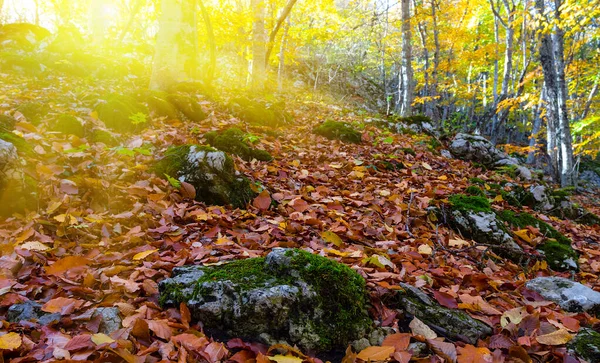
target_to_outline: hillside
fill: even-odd
[[[134,95],[144,91],[136,82],[128,84],[51,76],[40,79],[5,73],[0,84],[0,114],[14,116],[14,125],[0,137],[15,144],[26,184],[24,209],[2,220],[0,227],[1,245],[0,318],[4,321],[0,343],[4,358],[12,362],[70,360],[146,362],[171,361],[270,361],[320,361],[308,353],[290,349],[286,358],[283,346],[270,347],[237,339],[216,339],[202,333],[202,323],[190,318],[187,307],[160,308],[158,282],[169,276],[174,266],[210,264],[263,256],[276,247],[299,248],[346,264],[366,279],[372,316],[377,326],[394,328],[396,333],[386,339],[383,346],[345,354],[344,362],[389,360],[427,362],[576,362],[578,358],[565,345],[584,327],[596,328],[599,321],[592,312],[569,312],[525,288],[526,282],[541,276],[563,276],[598,290],[600,227],[509,204],[505,195],[516,186],[545,185],[543,181],[522,181],[511,169],[489,170],[476,162],[463,161],[444,154],[454,135],[435,137],[410,131],[395,133],[384,127],[381,117],[319,100],[288,96],[285,100],[286,117],[275,117],[279,124],[258,126],[232,105],[238,95],[226,90],[208,92],[191,88],[182,93],[199,103],[207,118],[199,122],[158,116],[155,110],[137,117],[135,132],[108,130],[96,108],[113,95]],[[251,146],[271,153],[273,160],[264,161],[232,155],[237,170],[248,177],[256,194],[242,209],[193,201],[194,188],[156,174],[153,167],[173,145],[206,144],[206,132],[238,127]],[[509,258],[488,243],[461,235],[431,209],[456,205],[456,195],[478,195],[496,211],[527,212],[550,225],[555,233],[540,224],[504,225],[523,252],[520,261]],[[419,288],[444,307],[461,310],[493,327],[493,335],[470,344],[456,339],[446,339],[421,325],[384,297],[397,289],[402,282]],[[579,268],[554,271],[536,247],[560,235],[571,240]],[[359,143],[347,143],[314,134],[313,128],[328,120],[346,122],[361,134]],[[11,305],[39,303],[35,320],[10,318]],[[596,193],[570,196],[588,210],[599,212]],[[77,121],[62,128],[55,126],[69,114]],[[17,197],[4,193],[3,210]],[[117,325],[110,335],[102,333],[107,324]]]

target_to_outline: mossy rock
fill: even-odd
[[[202,108],[198,101],[194,98],[188,95],[179,93],[175,94],[167,95],[167,100],[173,105],[189,120],[193,122],[200,122],[206,119],[207,115]]]
[[[108,146],[113,146],[118,143],[118,139],[113,133],[108,130],[100,128],[94,128],[90,134],[90,141],[94,143],[100,143],[104,144]]]
[[[28,53],[0,52],[0,70],[7,72],[15,72],[34,77],[41,75],[44,71],[44,66],[41,62],[41,59],[37,56]]]
[[[236,115],[244,121],[252,125],[266,126],[271,128],[283,126],[291,121],[292,117],[285,109],[285,103],[282,101],[275,101],[271,102],[262,100],[256,100],[245,97],[238,97],[231,100],[229,106]]]
[[[163,158],[153,166],[153,171],[161,177],[168,176],[190,184],[196,189],[196,200],[212,205],[231,205],[238,208],[245,208],[250,201],[255,197],[256,193],[252,190],[249,180],[235,170],[234,162],[226,153],[207,146],[193,145],[184,145],[169,148]]]
[[[487,198],[480,196],[472,196],[461,194],[457,194],[449,197],[448,199],[452,205],[452,209],[463,212],[492,212],[491,205]]]
[[[323,136],[331,140],[340,140],[344,142],[357,144],[361,142],[362,134],[358,131],[353,128],[348,124],[343,122],[339,122],[328,120],[314,128],[313,132],[318,135]]]
[[[471,185],[473,186],[466,187],[465,192],[469,195],[474,196],[478,196],[485,197],[486,195],[485,193],[480,187]]]
[[[245,141],[246,133],[237,128],[230,128],[220,132],[213,131],[206,134],[204,136],[207,141],[211,146],[228,153],[237,155],[248,162],[254,159],[262,161],[269,161],[273,159],[271,155],[267,151],[253,148]]]
[[[542,221],[527,213],[517,213],[505,210],[497,213],[499,218],[513,228],[523,229],[529,226],[539,229],[542,234],[548,239],[545,243],[539,246],[538,250],[542,251],[549,266],[555,271],[578,270],[577,264],[578,256],[577,252],[573,249],[571,240],[566,237],[555,229],[550,225]]]
[[[76,117],[72,115],[68,114],[61,114],[58,119],[51,129],[54,131],[60,132],[67,135],[74,135],[83,138],[85,135],[85,129],[83,123]]]
[[[85,42],[84,38],[82,34],[77,27],[73,26],[62,26],[58,28],[56,35],[50,44],[48,45],[47,50],[50,52],[61,53],[63,54],[68,53],[72,53],[80,50],[85,47]]]
[[[26,119],[29,123],[38,126],[43,118],[49,113],[50,109],[47,104],[40,102],[25,102],[19,105],[16,109],[16,111],[20,112]]]
[[[11,24],[6,24],[0,27],[0,44],[2,44],[3,49],[14,49],[28,51],[32,51],[41,45],[41,43],[48,39],[52,35],[50,31],[38,25],[27,23],[9,23]]]
[[[593,329],[584,327],[580,329],[576,337],[568,343],[567,348],[575,353],[577,356],[582,358],[591,363],[596,362],[600,362],[600,334]]]
[[[165,119],[169,120],[175,120],[180,118],[179,109],[178,111],[177,107],[167,100],[168,94],[163,92],[151,91],[146,94],[142,99],[147,103],[150,110],[155,116],[167,118]]]
[[[0,132],[0,139],[9,142],[15,146],[18,152],[18,153],[26,155],[33,155],[33,146],[22,137],[15,134],[11,132]]]
[[[95,107],[99,120],[103,121],[107,128],[123,133],[129,133],[140,130],[147,127],[148,121],[144,122],[139,118],[144,118],[149,112],[147,108],[132,97],[124,95],[113,95],[108,96]]]
[[[16,120],[11,116],[6,115],[4,114],[0,114],[0,131],[11,131],[14,127],[16,123]]]
[[[193,318],[199,320],[208,331],[249,340],[257,340],[269,345],[282,340],[306,350],[316,352],[326,352],[334,350],[344,350],[350,342],[363,336],[371,326],[372,322],[367,313],[368,298],[364,279],[357,273],[345,265],[321,256],[312,254],[301,250],[276,248],[265,258],[253,258],[215,266],[187,266],[174,270],[174,277],[163,281],[159,284],[160,296],[159,300],[163,306],[177,306],[184,301],[190,310]]]
[[[24,173],[22,179],[12,182],[8,185],[0,185],[0,216],[7,217],[17,213],[24,213],[28,211],[34,211],[38,209],[39,193],[38,182],[28,174]]]

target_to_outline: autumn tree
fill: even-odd
[[[197,0],[163,0],[161,7],[162,12],[159,22],[159,30],[157,37],[150,84],[151,88],[164,90],[179,82],[197,79],[198,55],[198,39],[196,10]]]
[[[414,93],[412,59],[412,35],[410,17],[410,0],[401,0],[402,26],[401,24],[402,44],[401,68],[399,84],[399,97],[397,107],[397,112],[403,116],[409,116],[412,112],[412,106],[414,95]]]

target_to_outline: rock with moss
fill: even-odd
[[[0,216],[8,216],[16,212],[20,212],[29,209],[33,209],[37,203],[37,183],[24,172],[22,162],[17,153],[17,149],[12,143],[5,141],[0,138]]]
[[[118,139],[113,133],[108,130],[98,127],[91,130],[89,138],[91,142],[96,143],[100,143],[104,144],[108,146],[113,146],[118,144]]]
[[[424,134],[428,134],[437,137],[440,135],[440,130],[435,126],[433,121],[429,117],[422,115],[412,115],[414,116],[402,117],[396,117],[389,123],[393,130],[399,133],[404,133],[408,130],[412,133]]]
[[[568,343],[567,348],[573,353],[591,363],[600,362],[600,333],[590,328],[581,328],[578,332],[575,338]]]
[[[43,45],[51,36],[51,32],[47,29],[37,25],[28,23],[11,23],[0,26],[0,43],[3,49],[13,49],[27,51],[32,51]]]
[[[527,180],[532,180],[532,174],[529,169],[521,165],[517,159],[511,157],[504,152],[498,149],[488,140],[482,136],[459,133],[453,140],[449,147],[450,152],[457,158],[463,160],[477,162],[483,165],[487,168],[510,167],[514,168],[515,175]]]
[[[548,224],[536,218],[532,215],[527,213],[517,213],[507,210],[497,213],[499,218],[511,227],[522,229],[530,226],[539,229],[542,234],[547,238],[546,242],[537,247],[543,253],[549,265],[552,269],[557,271],[578,270],[577,262],[578,258],[577,252],[573,249],[571,240],[566,237]]]
[[[54,124],[51,129],[54,131],[62,133],[68,135],[74,135],[83,138],[85,135],[85,129],[83,123],[76,117],[72,115],[68,114],[62,114]]]
[[[99,102],[95,108],[98,118],[110,129],[122,133],[129,133],[140,130],[146,127],[148,123],[146,117],[149,113],[148,109],[134,98],[129,96],[113,94],[107,96]]]
[[[264,126],[273,128],[283,126],[287,124],[292,120],[292,116],[286,111],[284,101],[269,101],[254,99],[247,97],[237,97],[230,101],[229,106],[233,113],[237,115],[242,120],[252,125]]]
[[[262,161],[268,161],[272,160],[272,156],[267,151],[254,148],[245,141],[247,134],[238,128],[230,128],[219,132],[215,131],[207,133],[204,136],[208,143],[215,148],[228,153],[237,155],[248,162],[254,159]]]
[[[561,277],[539,277],[525,283],[526,288],[536,292],[546,299],[555,302],[564,310],[570,312],[580,312],[584,311],[593,314],[598,314],[600,311],[600,293],[580,283]]]
[[[255,194],[251,187],[248,179],[235,170],[234,162],[226,153],[207,146],[191,145],[185,145],[170,148],[165,155],[152,169],[161,177],[167,176],[192,185],[196,191],[196,200],[213,205],[231,205],[238,208],[245,208],[248,202],[254,198]]]
[[[47,104],[40,102],[31,101],[33,102],[25,102],[19,105],[15,110],[22,114],[28,122],[34,125],[39,125],[43,118],[49,113],[50,109]]]
[[[16,123],[16,120],[11,116],[3,114],[0,114],[0,131],[4,132],[11,131],[14,127]]]
[[[459,310],[446,308],[441,306],[422,291],[408,284],[400,283],[401,290],[393,292],[393,298],[387,303],[392,306],[402,309],[409,319],[415,317],[422,321],[438,334],[447,338],[453,341],[460,340],[475,345],[479,339],[483,339],[492,334],[493,330],[490,326],[483,322],[473,318],[463,311]]]
[[[495,252],[512,260],[519,261],[522,257],[522,249],[513,239],[502,222],[493,211],[487,198],[480,196],[471,196],[459,194],[449,197],[450,204],[444,208],[438,211],[444,221],[464,236],[473,240],[478,243],[490,245]]]
[[[344,264],[300,250],[276,248],[264,258],[254,258],[232,262],[217,266],[185,266],[174,270],[173,277],[159,283],[160,301],[163,306],[177,306],[184,301],[190,310],[193,318],[201,322],[206,329],[213,334],[258,341],[267,344],[284,341],[308,351],[321,352],[346,349],[348,343],[365,335],[372,324],[367,311],[367,295],[364,278]]]
[[[473,196],[478,196],[485,197],[486,195],[484,191],[480,187],[473,185],[468,187],[465,190],[466,194]]]
[[[176,94],[172,94],[167,97],[167,99],[170,103],[176,107],[178,111],[182,113],[187,119],[193,122],[200,122],[206,119],[207,115],[202,108],[198,101],[194,98],[188,95],[178,93]]]
[[[357,131],[348,124],[343,122],[339,122],[328,120],[314,128],[313,131],[315,134],[323,136],[331,140],[340,140],[347,143],[354,143],[356,144],[361,142],[362,136],[361,132]]]

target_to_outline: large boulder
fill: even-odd
[[[475,345],[479,339],[483,339],[492,334],[493,330],[490,326],[483,322],[473,318],[461,310],[447,308],[440,305],[432,299],[425,293],[417,288],[405,283],[400,283],[401,290],[395,291],[393,299],[390,304],[396,308],[400,308],[411,317],[415,317],[422,321],[438,334],[447,338],[453,341],[460,340],[470,344]]]
[[[122,133],[128,133],[141,130],[146,127],[148,123],[146,117],[149,112],[146,106],[142,104],[132,97],[124,95],[111,94],[99,101],[94,110],[100,120],[105,124],[107,128]]]
[[[450,151],[456,158],[468,161],[474,161],[482,164],[490,168],[494,168],[512,166],[521,178],[531,181],[532,174],[529,169],[521,165],[517,159],[511,157],[504,152],[498,149],[488,140],[482,136],[459,133],[453,140],[449,147]]]
[[[26,51],[32,51],[43,45],[52,35],[49,30],[38,25],[27,23],[9,23],[11,24],[6,24],[0,27],[0,47],[4,50],[10,49]]]
[[[464,236],[482,244],[491,245],[493,250],[499,254],[513,260],[518,261],[522,258],[522,249],[513,239],[504,225],[503,221],[498,218],[496,214],[491,208],[489,201],[485,197],[479,196],[470,196],[458,194],[449,198],[450,204],[441,210],[437,210],[437,214],[452,228],[458,231]]]
[[[559,277],[539,277],[525,283],[526,288],[536,292],[546,299],[555,302],[563,309],[570,312],[580,312],[585,311],[596,315],[600,310],[600,293],[580,283]]]
[[[283,341],[309,351],[318,352],[346,349],[348,343],[365,335],[372,322],[367,313],[367,296],[364,278],[348,267],[329,259],[300,250],[276,248],[264,258],[253,258],[215,266],[186,266],[174,269],[172,277],[159,283],[160,301],[163,306],[178,306],[182,302],[186,303],[194,319],[198,319],[209,332],[271,344]]]
[[[170,148],[162,159],[155,165],[154,170],[159,176],[165,176],[177,179],[181,182],[190,183],[195,189],[196,195],[195,199],[208,204],[229,205],[243,209],[251,199],[255,196],[255,192],[251,188],[249,180],[235,170],[234,162],[226,153],[207,146],[191,145],[184,145]]]

